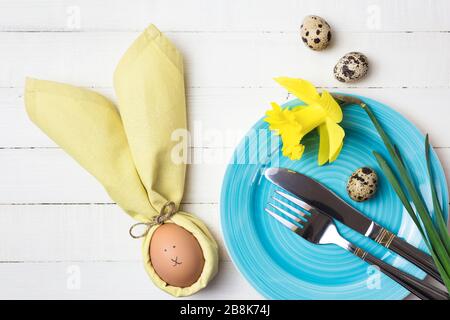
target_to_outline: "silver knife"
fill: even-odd
[[[443,284],[443,282],[435,265],[431,256],[403,240],[385,228],[379,225],[365,216],[359,211],[348,204],[331,190],[313,179],[303,174],[284,168],[270,168],[265,170],[265,176],[269,181],[282,188],[334,219],[341,222],[345,225],[395,252],[421,269]]]

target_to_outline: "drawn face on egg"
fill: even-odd
[[[190,286],[198,280],[202,272],[204,264],[204,259],[202,250],[196,238],[187,230],[173,223],[165,223],[157,228],[153,234],[151,239],[149,252],[152,266],[160,278],[168,284],[177,287],[186,287]]]

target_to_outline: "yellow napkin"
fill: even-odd
[[[165,205],[171,200],[178,208],[183,195],[185,176],[185,164],[172,159],[172,150],[178,142],[172,139],[172,133],[186,128],[186,112],[182,56],[175,47],[155,26],[150,25],[135,41],[119,62],[114,75],[114,85],[118,100],[117,108],[106,98],[95,92],[65,84],[28,78],[26,82],[25,95],[25,104],[29,116],[35,124],[101,182],[113,200],[132,217],[141,222],[150,223],[155,216],[159,214]],[[198,281],[189,287],[183,288],[174,287],[167,284],[157,275],[151,264],[149,253],[151,237],[157,226],[152,226],[144,238],[142,251],[146,270],[156,285],[174,296],[183,296],[190,295],[205,287],[217,272],[218,262],[218,248],[214,239],[204,224],[191,214],[179,211],[167,222],[176,223],[192,233],[197,239],[202,249],[205,260],[203,271]]]

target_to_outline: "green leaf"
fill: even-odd
[[[406,194],[402,188],[399,181],[390,167],[384,158],[380,154],[375,151],[372,151],[379,165],[385,176],[391,185],[407,211],[418,228],[425,242],[430,250],[431,251],[428,240],[419,221],[418,220],[416,214],[409,201]]]
[[[450,277],[441,263],[438,256],[437,255],[434,250],[431,250],[431,254],[434,262],[440,274],[445,286],[446,286],[448,292],[450,292]]]
[[[415,207],[417,216],[419,217],[428,240],[438,262],[442,264],[442,271],[445,271],[445,275],[441,274],[442,278],[450,276],[450,257],[436,229],[435,228],[425,203],[416,188],[403,162],[389,138],[371,110],[366,104],[362,103],[361,107],[365,110],[375,127],[383,141],[392,159],[399,174],[401,180],[413,202]],[[420,223],[417,227],[419,228]]]
[[[450,254],[450,238],[444,218],[443,212],[438,198],[436,189],[433,178],[430,155],[431,150],[429,142],[429,137],[427,133],[425,141],[425,147],[426,159],[428,174],[430,182],[432,199],[435,217],[434,218],[440,237],[446,248],[448,254]]]
[[[394,145],[394,149],[398,157],[402,163],[404,166],[405,164],[401,156],[401,154],[397,146],[398,145]]]
[[[429,250],[441,276],[447,288],[450,290],[450,278],[440,262],[438,257],[431,246],[422,228],[420,223],[417,219],[417,217],[405,193],[401,187],[400,183],[394,173],[385,160],[381,155],[374,151],[373,153],[381,169],[396,193],[407,211],[417,226]]]

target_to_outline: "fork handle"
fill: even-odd
[[[419,298],[423,300],[448,300],[450,296],[446,292],[424,281],[398,269],[388,264],[366,252],[359,248],[355,248],[355,249],[352,253],[370,264],[379,267],[382,272],[401,285]]]
[[[420,268],[435,279],[441,283],[444,283],[435,265],[432,257],[426,253],[397,237],[395,237],[389,247],[390,249],[414,264]]]
[[[444,284],[437,268],[434,263],[433,258],[428,254],[405,241],[386,229],[374,223],[372,231],[367,236],[376,242],[391,250],[418,267],[442,284]]]

